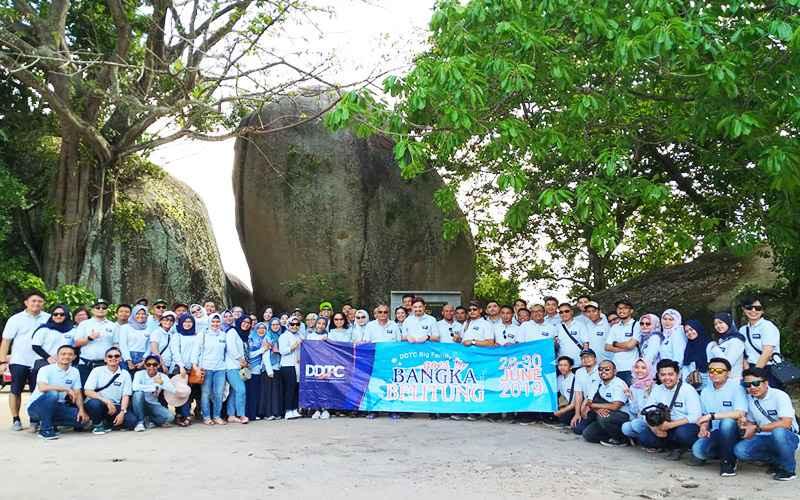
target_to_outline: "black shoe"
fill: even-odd
[[[775,473],[773,477],[775,480],[782,481],[788,481],[793,480],[797,477],[796,476],[795,472],[790,472],[782,470],[779,470],[779,471]]]
[[[692,454],[688,461],[687,460],[686,465],[693,466],[702,466],[707,464],[706,460],[702,460],[698,458]]]
[[[628,442],[619,440],[612,438],[608,438],[610,439],[600,441],[600,445],[607,447],[623,447],[628,446]]]
[[[723,460],[720,465],[720,477],[729,477],[736,476],[736,461],[725,461]]]
[[[679,449],[672,449],[665,458],[668,460],[674,461],[678,461],[680,460],[683,453],[683,450]]]
[[[771,464],[770,463],[764,471],[768,474],[773,475],[780,471],[780,469],[775,465]]]

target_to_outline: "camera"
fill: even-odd
[[[670,420],[670,411],[668,406],[662,403],[651,405],[643,408],[641,412],[644,417],[647,424],[653,427],[657,427],[665,422]]]

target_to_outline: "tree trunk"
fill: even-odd
[[[589,260],[589,268],[591,272],[591,278],[593,286],[592,292],[602,291],[608,287],[608,281],[606,275],[606,267],[604,259],[589,245],[587,245]]]
[[[58,169],[51,195],[55,219],[45,247],[44,264],[44,278],[47,285],[53,287],[63,284],[73,284],[78,282],[86,250],[88,228],[92,212],[90,193],[90,186],[93,180],[93,167],[81,161],[80,136],[70,125],[62,121],[61,126],[62,139]]]

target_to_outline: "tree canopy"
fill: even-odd
[[[414,177],[434,165],[451,181],[435,198],[444,212],[454,212],[458,193],[466,200],[480,243],[518,263],[520,275],[529,280],[567,281],[584,290],[600,290],[648,270],[722,248],[745,252],[768,240],[785,275],[797,285],[800,274],[800,140],[800,57],[800,0],[750,1],[616,0],[440,0],[433,11],[429,49],[418,57],[409,73],[384,80],[385,96],[365,91],[349,93],[326,119],[331,127],[353,126],[361,134],[384,133],[396,138],[395,155],[405,176]],[[452,222],[445,233],[468,228]]]

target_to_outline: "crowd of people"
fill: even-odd
[[[21,394],[27,385],[32,392],[26,408],[32,424],[43,440],[57,439],[59,426],[105,434],[118,427],[141,432],[157,426],[190,426],[196,419],[209,426],[303,417],[301,411],[315,420],[331,418],[330,409],[301,409],[298,403],[299,355],[302,342],[441,342],[481,348],[551,339],[555,347],[559,407],[554,413],[524,413],[499,417],[522,425],[537,422],[570,429],[588,442],[613,447],[636,445],[649,452],[664,452],[667,459],[679,460],[690,451],[690,466],[718,459],[721,476],[735,476],[738,460],[766,463],[775,480],[794,480],[799,429],[791,399],[770,369],[780,353],[780,331],[764,315],[764,305],[760,297],[747,297],[740,303],[744,320],[738,328],[730,312],[716,313],[710,336],[698,320],[685,321],[675,308],[636,317],[633,303],[621,299],[605,314],[589,296],[579,296],[574,304],[550,297],[530,306],[521,298],[511,305],[473,301],[465,306],[444,305],[439,321],[428,314],[424,298],[406,294],[391,320],[389,305],[379,303],[371,312],[346,304],[337,312],[329,301],[320,303],[319,310],[305,314],[298,309],[280,314],[267,306],[260,318],[236,306],[220,312],[213,302],[192,305],[140,299],[134,305],[117,305],[113,321],[108,318],[109,304],[101,298],[89,307],[73,311],[61,304],[44,313],[44,295],[33,291],[24,297],[25,309],[7,320],[0,345],[0,364],[7,364],[12,377],[9,401],[13,430],[21,430]],[[498,419],[498,415],[448,415],[452,420]]]

